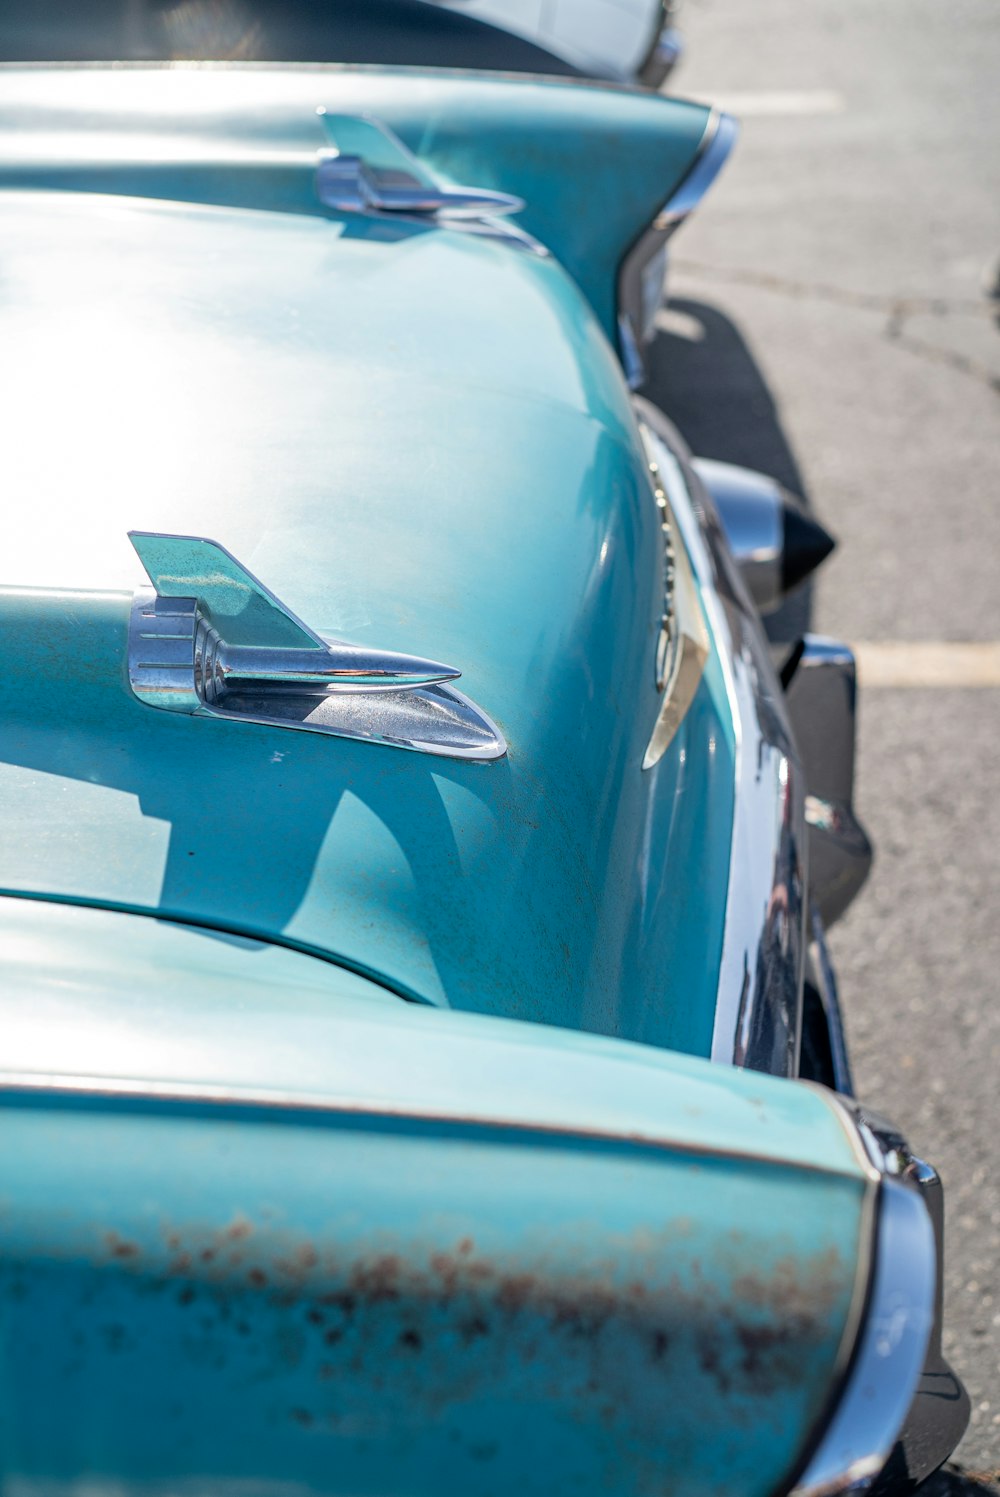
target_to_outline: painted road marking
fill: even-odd
[[[857,661],[859,682],[865,688],[1000,688],[1000,642],[918,642],[888,641],[856,643],[852,645]]]
[[[742,118],[772,116],[816,116],[843,113],[847,106],[844,96],[832,90],[812,90],[808,91],[741,91],[714,93],[702,101]]]

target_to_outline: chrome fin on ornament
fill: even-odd
[[[328,113],[321,107],[316,111],[331,141],[330,147],[318,153],[316,191],[323,205],[344,212],[473,219],[519,212],[525,205],[520,198],[487,189],[442,186],[396,136],[380,122],[368,118]]]
[[[491,719],[450,683],[461,674],[456,668],[426,659],[325,638],[308,627],[222,545],[204,537],[133,531],[128,534],[153,585],[136,592],[130,620],[128,650],[129,683],[136,698],[153,708],[323,733],[461,759],[493,760],[506,754],[506,740]]]

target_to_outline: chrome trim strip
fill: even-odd
[[[656,289],[644,274],[659,252],[665,252],[666,243],[680,225],[700,203],[727,159],[739,135],[739,124],[733,116],[714,110],[709,118],[695,157],[688,171],[651,223],[642,232],[623,259],[619,270],[617,295],[620,349],[630,386],[634,389],[641,384],[644,373],[640,349],[652,340],[655,293],[662,299],[662,275]],[[634,354],[628,347],[629,338],[634,346]]]
[[[970,1400],[942,1354],[944,1220],[942,1183],[933,1168],[913,1155],[904,1137],[884,1118],[824,1087],[805,1082],[829,1101],[876,1191],[878,1211],[872,1238],[874,1256],[865,1313],[843,1387],[790,1497],[832,1497],[875,1490],[882,1494],[908,1491],[935,1470],[956,1447],[968,1423]]]
[[[710,642],[686,545],[675,545],[674,534],[677,523],[657,463],[649,463],[659,513],[664,545],[664,607],[656,656],[656,687],[664,696],[642,764],[644,770],[651,768],[659,761],[674,737],[696,694],[710,651]]]
[[[841,1126],[857,1162],[873,1186],[878,1186],[885,1168],[885,1158],[881,1151],[873,1150],[870,1140],[858,1125],[856,1104],[852,1100],[834,1092],[822,1084],[806,1080],[800,1080],[797,1085],[820,1093],[827,1101]]]
[[[460,674],[455,668],[424,659],[325,639],[305,625],[224,547],[206,538],[130,531],[130,537],[154,587],[136,592],[129,627],[128,668],[130,687],[139,700],[154,708],[329,734],[448,757],[485,761],[501,758],[508,751],[505,739],[491,719],[449,682]]]
[[[708,122],[698,153],[690,169],[653,222],[652,228],[658,232],[672,231],[698,207],[731,153],[740,133],[740,124],[733,115],[714,110]]]
[[[836,978],[829,956],[822,918],[814,902],[810,909],[811,936],[809,950],[813,977],[825,1017],[830,1048],[834,1082],[837,1092],[848,1097],[854,1097],[854,1086],[846,1040]]]
[[[840,918],[860,891],[869,874],[873,858],[872,846],[853,808],[856,725],[856,668],[853,653],[846,644],[817,635],[806,634],[792,659],[786,693],[787,707],[806,773],[806,817],[809,839],[811,880],[810,891],[827,929]]]
[[[394,1105],[390,1098],[331,1096],[307,1092],[299,1094],[259,1087],[215,1085],[211,1083],[146,1081],[135,1078],[109,1078],[61,1073],[13,1072],[0,1069],[0,1110],[5,1104],[6,1096],[33,1098],[56,1097],[124,1103],[169,1103],[255,1109],[286,1113],[326,1114],[332,1117],[355,1116],[492,1129],[557,1138],[586,1139],[619,1146],[624,1150],[649,1150],[698,1159],[721,1159],[807,1174],[829,1176],[838,1172],[807,1162],[786,1160],[744,1149],[701,1145],[663,1133],[641,1133],[623,1124],[622,1128],[583,1126],[549,1119],[513,1118],[483,1111]]]
[[[880,1187],[871,1295],[848,1380],[825,1434],[793,1491],[793,1497],[832,1497],[836,1494],[865,1491],[883,1470],[903,1426],[922,1373],[933,1327],[937,1274],[935,1235],[931,1218],[918,1190],[885,1176]]]
[[[805,842],[803,820],[803,792],[796,758],[785,724],[761,689],[770,665],[763,642],[756,639],[752,621],[736,610],[726,610],[734,624],[731,653],[723,664],[737,738],[735,804],[727,902],[711,1058],[715,1061],[792,1076],[797,1076],[805,947],[804,936]]]
[[[755,611],[732,561],[710,497],[693,469],[684,443],[665,416],[647,401],[635,399],[636,412],[656,441],[653,449],[700,588],[701,601],[725,681],[736,744],[734,815],[726,909],[711,1059],[785,1076],[797,1076],[805,950],[805,859],[804,790],[800,768],[784,710],[782,694]]]

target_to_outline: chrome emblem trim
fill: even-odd
[[[309,628],[223,546],[207,538],[133,531],[128,534],[153,585],[135,593],[129,626],[128,667],[131,690],[143,703],[159,709],[316,732],[461,759],[494,760],[507,753],[506,739],[490,718],[450,683],[461,674],[456,668],[421,658],[325,638]]]
[[[510,222],[508,215],[519,213],[525,205],[521,198],[491,189],[442,183],[384,123],[374,118],[330,113],[320,104],[315,112],[329,142],[316,156],[315,190],[320,204],[332,211],[425,226],[432,224],[501,241],[508,246],[545,259],[550,251],[529,233]]]
[[[649,769],[659,761],[676,734],[697,692],[710,651],[709,637],[697,596],[697,585],[683,544],[675,545],[673,516],[658,464],[651,460],[649,466],[660,523],[664,554],[664,599],[655,659],[656,688],[662,695],[662,702],[643,761],[643,769]]]

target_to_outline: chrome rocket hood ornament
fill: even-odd
[[[385,124],[373,118],[328,113],[322,105],[315,111],[329,142],[316,156],[315,191],[321,205],[336,212],[426,227],[432,225],[498,240],[511,248],[545,259],[550,253],[541,242],[509,220],[525,206],[523,199],[493,189],[449,184],[438,179]]]
[[[153,707],[190,714],[235,719],[374,742],[449,757],[487,761],[504,756],[507,745],[495,723],[450,683],[461,674],[456,668],[421,658],[325,638],[309,628],[223,546],[207,538],[134,531],[128,533],[153,586],[136,592],[130,621],[128,663],[130,686],[137,698]]]
[[[369,118],[329,113],[321,105],[316,111],[330,144],[317,155],[316,193],[323,205],[343,212],[466,220],[518,213],[524,206],[523,200],[502,192],[482,188],[444,185],[435,178],[393,132],[380,122]]]

